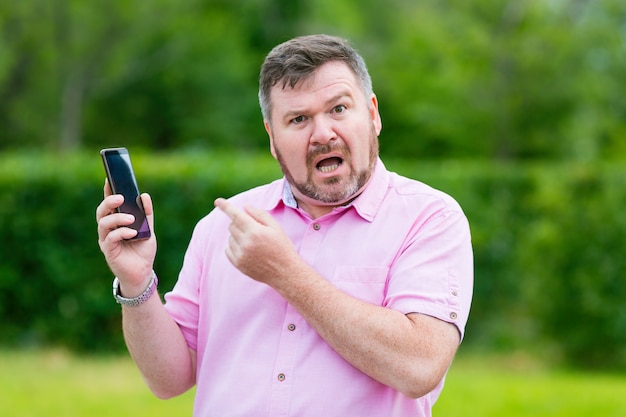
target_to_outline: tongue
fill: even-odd
[[[341,159],[337,157],[332,157],[323,160],[319,162],[318,167],[325,167],[330,166],[337,165],[341,164]]]

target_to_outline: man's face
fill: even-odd
[[[375,95],[366,98],[355,76],[346,64],[339,62],[329,62],[318,68],[311,78],[297,84],[293,89],[287,86],[284,90],[280,82],[271,89],[272,108],[271,121],[264,121],[269,136],[272,155],[277,159],[299,202],[302,196],[308,197],[326,206],[330,203],[341,204],[352,197],[369,179],[374,168],[378,154],[378,136],[382,127]]]

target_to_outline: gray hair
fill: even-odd
[[[259,78],[259,101],[263,118],[269,122],[271,114],[272,106],[270,94],[273,87],[282,81],[282,88],[289,87],[294,88],[298,83],[311,77],[316,70],[325,63],[338,61],[344,63],[353,71],[359,82],[363,92],[367,98],[373,93],[372,81],[363,58],[349,45],[347,40],[329,35],[311,35],[294,38],[278,45],[270,51],[262,65]]]

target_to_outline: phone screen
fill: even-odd
[[[114,194],[122,194],[124,197],[124,203],[118,208],[118,212],[132,214],[135,218],[134,224],[127,226],[138,231],[137,235],[133,239],[142,239],[149,238],[151,234],[146,216],[142,204],[138,187],[132,166],[129,151],[125,148],[115,148],[113,149],[104,149],[100,152],[103,160],[108,180]]]

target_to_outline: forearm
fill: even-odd
[[[166,311],[156,292],[146,303],[136,307],[123,306],[123,328],[125,340],[129,351],[149,387],[158,398],[169,398],[183,393],[195,384],[195,359],[188,348],[180,329],[176,323]]]
[[[159,397],[168,398],[183,393],[195,384],[195,354],[191,353],[178,326],[165,309],[155,291],[147,301],[137,306],[122,306],[124,337],[130,353],[139,368],[151,390]],[[105,181],[104,193],[105,198],[96,210],[96,218],[98,222],[98,243],[113,273],[119,278],[117,291],[125,298],[135,298],[145,291],[149,281],[146,277],[151,274],[156,252],[156,237],[154,233],[149,239],[134,241],[128,240],[136,235],[136,231],[127,227],[133,222],[134,218],[118,211],[123,202],[123,195],[111,195],[111,189]],[[152,231],[154,231],[152,199],[146,194],[142,194],[143,207]]]
[[[309,267],[301,265],[299,275],[282,282],[286,285],[277,285],[276,289],[298,310],[307,321],[330,346],[347,361],[367,375],[411,397],[419,397],[431,391],[439,382],[445,373],[458,345],[458,333],[454,327],[431,317],[416,315],[407,316],[395,310],[373,305],[354,298],[339,290]]]

